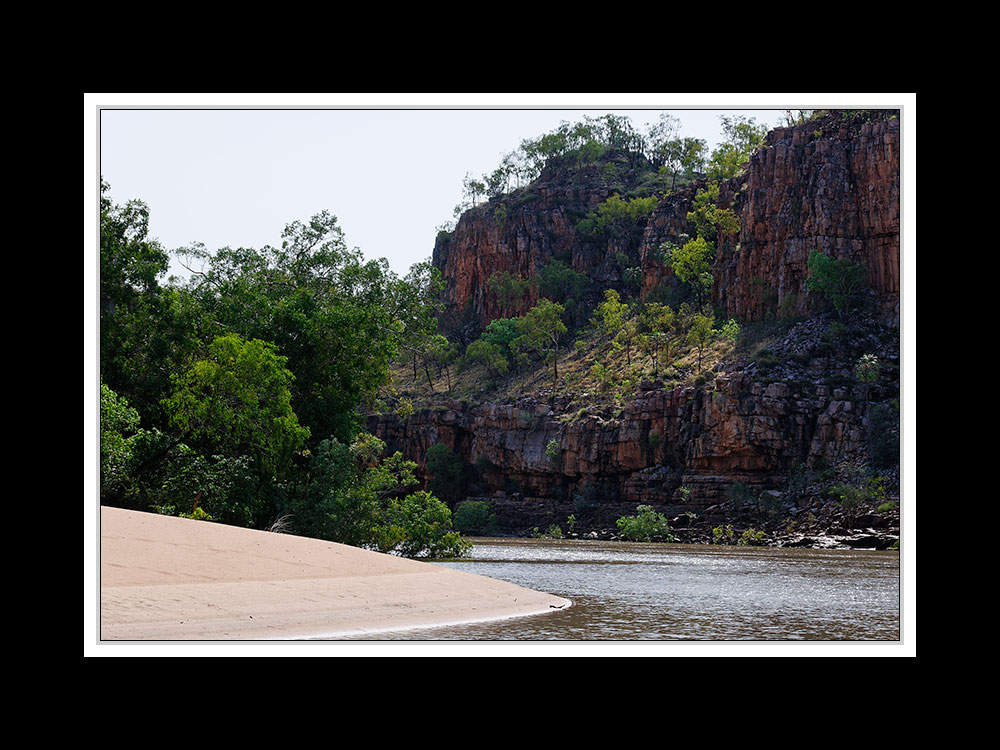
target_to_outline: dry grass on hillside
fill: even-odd
[[[667,389],[710,382],[719,364],[732,360],[736,351],[734,343],[722,337],[715,337],[704,349],[699,367],[699,353],[678,334],[670,339],[667,357],[661,351],[658,364],[655,368],[651,353],[633,345],[627,354],[625,349],[594,333],[585,333],[560,351],[558,362],[558,382],[553,386],[553,367],[535,359],[526,367],[503,376],[492,375],[480,363],[454,364],[447,368],[434,364],[429,366],[430,384],[425,370],[419,363],[415,375],[412,361],[400,360],[393,369],[395,395],[411,403],[415,409],[432,407],[445,401],[466,401],[470,403],[510,402],[527,397],[547,399],[554,395],[569,400],[570,407],[602,405],[613,406],[627,400],[642,381],[659,381]]]

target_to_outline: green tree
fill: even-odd
[[[438,316],[443,308],[442,297],[444,282],[440,271],[429,260],[411,266],[405,278],[391,280],[391,306],[393,318],[401,323],[400,346],[411,359],[414,379],[416,381],[418,365],[423,364],[428,383],[433,391],[433,385],[428,366],[448,344],[438,332]]]
[[[403,459],[399,452],[383,458],[385,443],[369,434],[360,433],[349,446],[334,439],[322,441],[314,455],[310,456],[308,474],[290,507],[296,532],[313,537],[387,553],[392,552],[410,557],[426,556],[439,557],[460,555],[467,551],[470,544],[450,528],[451,515],[446,505],[427,491],[409,492],[418,483],[415,474],[416,464]]]
[[[508,317],[514,305],[523,299],[530,285],[529,281],[521,276],[508,271],[493,273],[487,280],[487,286],[497,297],[500,304],[501,317]]]
[[[621,327],[613,341],[614,348],[621,348],[625,350],[627,366],[631,367],[631,350],[639,341],[642,335],[639,321],[633,317],[627,317],[623,322]]]
[[[133,454],[132,437],[138,430],[140,419],[139,413],[122,398],[102,382],[100,388],[100,461],[102,498],[121,487],[126,483]]]
[[[467,173],[463,181],[463,191],[470,201],[472,206],[476,206],[481,196],[486,192],[487,185],[485,181],[477,180]]]
[[[709,179],[721,180],[736,176],[753,151],[764,143],[768,130],[766,125],[757,123],[755,119],[744,116],[729,116],[721,115],[720,119],[723,132],[722,142],[711,155],[707,169]]]
[[[622,199],[618,194],[614,194],[596,207],[577,223],[576,230],[583,238],[591,240],[604,240],[614,238],[621,242],[626,250],[633,250],[638,247],[646,221],[658,203],[658,199],[655,195],[644,198]]]
[[[138,410],[145,426],[162,425],[163,417],[158,403],[169,386],[169,374],[183,364],[188,356],[202,344],[200,339],[210,320],[190,297],[164,284],[162,278],[168,267],[168,255],[159,242],[149,236],[150,209],[143,201],[135,199],[119,206],[112,203],[109,185],[102,180],[100,210],[100,375],[103,382]]]
[[[703,307],[711,290],[713,279],[711,273],[714,251],[711,245],[702,237],[689,240],[679,247],[667,244],[664,248],[662,256],[678,279],[689,286],[695,293],[699,310]]]
[[[517,340],[520,345],[538,353],[553,366],[553,388],[558,385],[558,355],[561,338],[568,330],[562,319],[564,306],[543,298],[521,319],[521,335]]]
[[[466,500],[459,505],[453,516],[453,523],[456,529],[463,534],[480,535],[494,535],[497,531],[497,517],[489,502],[481,500]]]
[[[427,450],[426,459],[428,473],[432,476],[427,486],[429,491],[448,502],[453,504],[464,498],[468,482],[468,467],[459,455],[443,443],[436,443]]]
[[[465,355],[468,360],[482,364],[491,376],[496,377],[504,376],[508,373],[510,364],[499,346],[484,338],[480,338],[470,343],[466,349]]]
[[[714,318],[697,314],[692,317],[692,324],[687,336],[688,343],[698,348],[698,371],[700,374],[704,350],[713,337]]]
[[[707,153],[706,140],[686,137],[672,139],[667,145],[664,166],[662,167],[671,177],[670,189],[673,190],[679,177],[686,182],[693,180],[697,174],[704,170]]]
[[[619,293],[613,289],[605,290],[604,301],[598,305],[591,321],[594,326],[603,336],[615,336],[622,329],[628,313],[628,306],[622,302]]]
[[[670,339],[669,333],[675,323],[676,315],[672,308],[662,303],[652,301],[646,303],[640,318],[639,323],[642,334],[641,345],[650,356],[654,375],[658,373],[660,356],[669,352]]]
[[[205,358],[195,361],[188,370],[175,376],[173,393],[164,403],[172,425],[187,439],[196,441],[230,456],[252,454],[269,476],[278,476],[288,467],[295,452],[302,449],[309,436],[309,429],[300,425],[291,405],[290,385],[295,377],[285,367],[288,358],[277,355],[272,344],[258,340],[246,341],[235,335],[217,338],[208,349]]]
[[[513,342],[521,335],[519,318],[497,318],[490,322],[483,331],[480,338],[496,347],[499,353],[507,359],[512,359],[514,352]]]
[[[108,505],[154,511],[170,515],[192,514],[198,509],[224,523],[245,526],[258,526],[266,521],[269,505],[267,495],[254,486],[253,471],[246,456],[203,456],[173,436],[155,429],[148,430],[139,427],[139,413],[103,383],[101,389],[101,502]]]
[[[532,280],[539,290],[539,296],[564,305],[568,305],[580,300],[586,293],[589,286],[589,280],[586,275],[575,271],[563,261],[556,259],[551,261],[541,268]]]
[[[680,121],[674,115],[664,112],[659,115],[657,122],[648,127],[646,136],[647,156],[653,166],[658,168],[667,163],[669,158],[670,146],[677,138],[677,134],[680,127]]]
[[[361,427],[360,403],[376,400],[379,390],[390,380],[390,365],[398,354],[400,338],[409,319],[400,312],[399,285],[384,260],[366,261],[358,249],[348,249],[336,217],[323,211],[306,222],[294,222],[285,227],[280,248],[223,248],[212,254],[197,246],[185,250],[188,261],[201,261],[205,266],[193,273],[186,290],[214,323],[214,336],[236,334],[247,340],[256,339],[273,343],[287,360],[287,368],[296,376],[291,388],[293,410],[318,440],[333,435],[345,443]]]
[[[696,236],[711,242],[715,241],[717,233],[717,205],[719,198],[719,181],[711,181],[705,187],[698,190],[692,202],[692,210],[686,214],[686,218],[695,225]]]
[[[854,305],[866,282],[867,274],[864,266],[853,262],[846,258],[834,259],[814,249],[809,254],[807,263],[809,275],[806,280],[808,290],[820,293],[833,307],[840,318]]]

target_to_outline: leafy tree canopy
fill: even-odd
[[[208,445],[229,455],[256,454],[264,469],[273,475],[279,475],[290,462],[293,453],[303,448],[309,436],[309,429],[301,426],[291,407],[290,385],[295,377],[285,367],[288,358],[277,355],[273,344],[257,340],[245,341],[235,334],[215,339],[205,357],[193,363],[188,370],[173,377],[174,391],[165,403],[172,425],[188,438]]]
[[[714,180],[721,180],[736,176],[753,151],[764,143],[768,130],[766,125],[757,123],[755,119],[740,115],[732,117],[723,115],[720,119],[723,130],[723,140],[710,157],[707,167],[708,178]]]

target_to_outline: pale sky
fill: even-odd
[[[137,197],[150,207],[150,234],[169,250],[201,241],[210,251],[223,247],[278,245],[284,225],[326,210],[335,215],[350,247],[359,247],[367,258],[385,257],[398,274],[431,255],[437,227],[453,219],[453,209],[462,199],[462,180],[467,173],[478,179],[498,166],[503,155],[516,149],[522,141],[552,131],[563,121],[573,122],[611,112],[627,115],[637,129],[658,121],[660,111],[669,111],[681,121],[680,136],[704,138],[712,150],[721,136],[720,114],[744,114],[772,127],[780,122],[785,108],[808,107],[811,101],[760,95],[761,105],[772,109],[721,108],[730,99],[718,94],[719,105],[679,103],[701,109],[657,108],[645,95],[610,95],[636,102],[638,108],[577,108],[566,102],[602,97],[597,95],[549,95],[521,95],[521,102],[483,97],[480,110],[474,98],[445,98],[448,108],[440,108],[431,95],[426,102],[387,94],[367,100],[332,97],[302,100],[224,95],[180,95],[160,101],[135,95],[97,95],[98,171],[111,186],[111,200],[120,204]],[[308,109],[333,105],[347,108]]]

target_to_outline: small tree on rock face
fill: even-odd
[[[702,307],[711,290],[713,279],[711,273],[711,265],[714,254],[714,249],[702,236],[689,240],[679,247],[671,245],[665,245],[661,249],[663,259],[672,269],[675,276],[681,281],[689,285],[695,292],[699,309]]]
[[[501,317],[508,317],[512,306],[523,298],[529,287],[529,281],[520,276],[509,271],[505,271],[492,274],[487,281],[488,288],[496,294],[501,308]]]
[[[880,365],[877,356],[870,354],[866,354],[861,356],[855,364],[854,373],[855,377],[862,383],[873,383],[878,379],[880,372]]]
[[[733,117],[722,115],[720,119],[723,131],[723,141],[709,158],[708,173],[711,179],[726,179],[739,173],[741,167],[749,158],[753,151],[764,143],[768,130],[766,125],[757,123],[755,119],[740,115]]]
[[[830,302],[840,317],[852,307],[866,282],[867,274],[864,266],[844,258],[834,259],[814,249],[810,252],[807,264],[809,273],[806,282],[810,291],[819,292]]]

